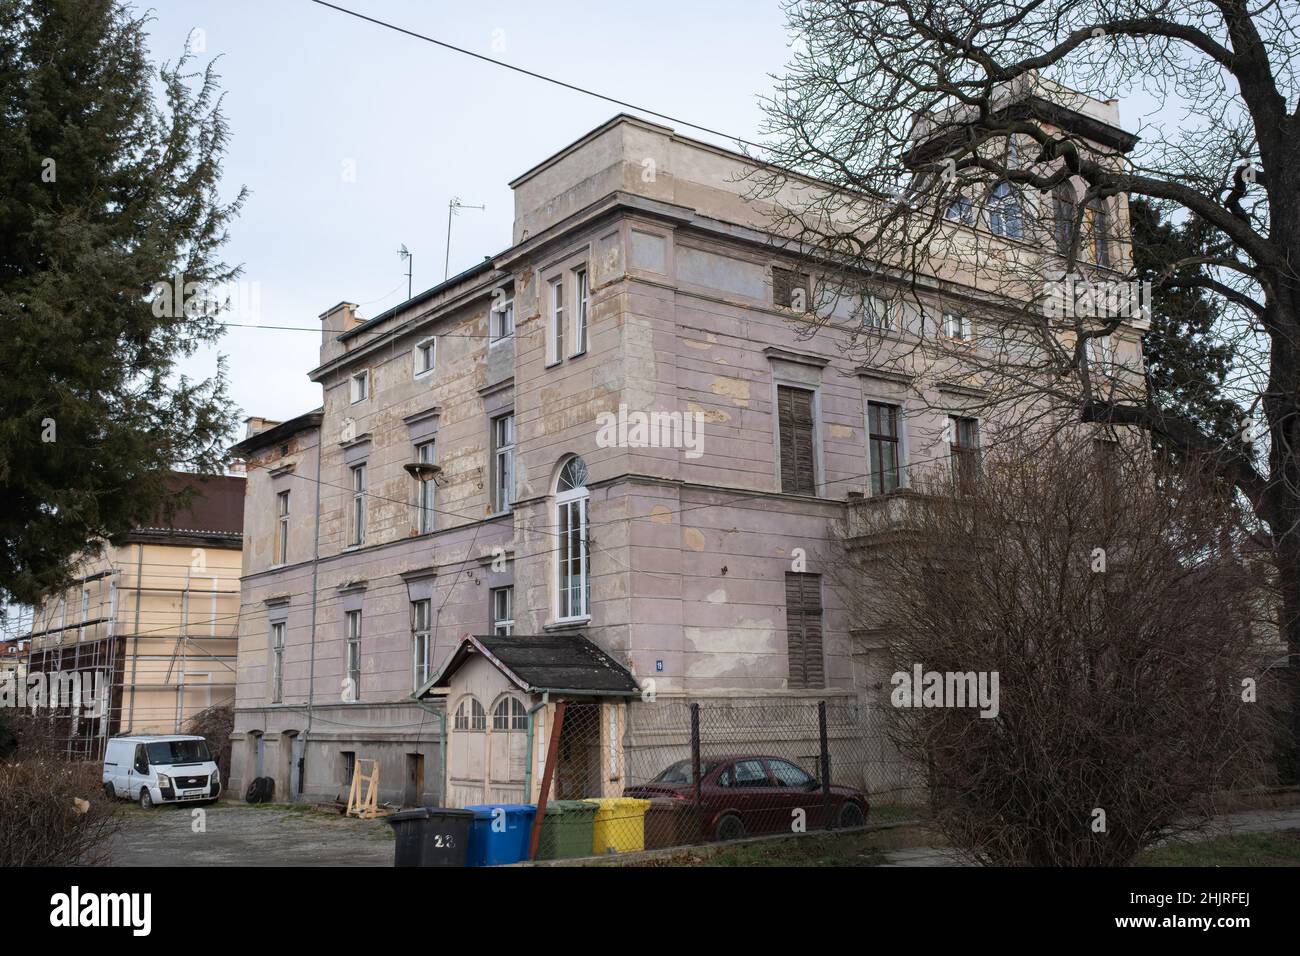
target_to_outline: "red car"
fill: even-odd
[[[804,824],[809,831],[827,826],[826,804],[821,783],[789,760],[765,755],[728,755],[702,758],[700,792],[702,837],[713,840],[730,840],[756,834],[793,832],[797,809],[804,811]],[[639,798],[668,798],[693,801],[691,759],[675,762],[647,784],[626,788],[625,796]],[[870,808],[866,794],[852,787],[830,786],[829,818],[837,828],[863,826]]]

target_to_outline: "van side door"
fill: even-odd
[[[134,798],[140,785],[149,785],[151,776],[146,752],[144,744],[136,744],[133,762],[128,773],[128,796]]]

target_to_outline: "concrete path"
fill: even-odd
[[[1300,807],[1239,811],[1214,818],[1203,829],[1178,835],[1167,842],[1198,842],[1229,835],[1295,829],[1300,829]],[[889,851],[885,854],[888,861],[881,866],[916,867],[955,866],[970,866],[977,865],[964,858],[959,852],[948,848],[923,848],[919,847]]]

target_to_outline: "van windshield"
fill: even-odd
[[[150,765],[168,765],[184,763],[203,762],[211,759],[206,740],[181,740],[154,742],[145,745]]]

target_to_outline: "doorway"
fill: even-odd
[[[424,755],[419,753],[407,753],[406,758],[406,777],[403,804],[406,807],[413,807],[421,805],[421,801],[424,790]]]
[[[596,704],[570,704],[566,707],[556,759],[554,793],[555,799],[581,799],[600,794],[600,706]]]

